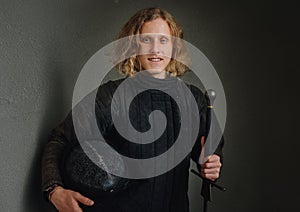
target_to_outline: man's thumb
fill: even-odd
[[[199,161],[199,164],[204,164],[205,161],[204,156],[204,148],[205,138],[206,137],[202,136],[200,141],[201,145],[201,151],[199,159],[198,163]]]
[[[205,139],[205,137],[203,135],[201,138],[201,145],[202,151],[204,149]]]
[[[85,197],[79,193],[77,193],[75,197],[76,199],[77,200],[83,204],[89,206],[93,205],[94,203],[92,200],[86,197]]]

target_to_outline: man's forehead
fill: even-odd
[[[168,37],[173,37],[171,35],[162,33],[141,33],[140,36],[144,36],[142,37],[146,36],[153,37],[159,37],[163,36]]]

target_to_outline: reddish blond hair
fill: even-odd
[[[126,38],[128,39],[125,46],[123,43],[116,47],[116,53],[121,55],[125,58],[116,66],[120,73],[128,76],[132,76],[135,73],[141,70],[141,66],[138,60],[136,52],[138,45],[135,39],[133,39],[134,35],[140,34],[144,23],[154,20],[158,18],[162,18],[169,25],[172,36],[180,38],[176,40],[173,46],[173,51],[171,60],[166,68],[166,70],[174,76],[180,76],[184,74],[187,69],[185,65],[173,59],[175,57],[179,55],[182,57],[183,55],[186,56],[183,43],[179,41],[183,38],[183,31],[179,24],[175,20],[171,14],[165,10],[160,8],[146,8],[139,11],[130,18],[128,22],[127,21],[118,34],[117,39]],[[126,58],[126,55],[132,55],[128,58]]]

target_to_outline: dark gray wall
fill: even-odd
[[[41,151],[51,129],[61,121],[71,107],[72,90],[78,75],[83,65],[96,51],[113,40],[120,27],[138,9],[150,6],[162,6],[171,12],[183,26],[186,39],[200,49],[210,60],[216,69],[224,85],[228,106],[228,119],[225,132],[226,144],[224,151],[225,163],[220,183],[229,189],[225,194],[215,190],[212,204],[209,211],[241,212],[266,211],[299,211],[300,207],[296,203],[300,198],[298,185],[291,184],[299,177],[296,164],[299,150],[292,146],[297,137],[291,133],[297,131],[296,124],[291,123],[296,110],[288,109],[290,105],[297,106],[292,100],[298,97],[294,92],[296,88],[296,79],[293,74],[296,58],[290,49],[296,36],[288,33],[296,26],[291,23],[294,19],[293,10],[289,11],[282,4],[276,11],[271,3],[263,1],[226,1],[222,2],[208,1],[173,1],[117,0],[105,1],[67,0],[63,1],[55,0],[40,1],[0,0],[0,83],[0,161],[1,165],[0,204],[1,211],[37,211],[53,211],[52,207],[43,201],[40,192],[40,165]],[[191,212],[200,211],[201,205],[200,188],[201,182],[191,175],[190,190]],[[186,78],[193,82],[193,75]]]

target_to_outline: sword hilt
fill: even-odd
[[[197,173],[195,170],[191,170],[191,172],[202,178],[202,185],[201,194],[203,197],[203,203],[204,203],[203,207],[203,211],[206,212],[207,212],[208,201],[212,201],[211,192],[212,185],[213,186],[214,186],[222,191],[223,191],[227,190],[225,188],[218,185],[214,182],[208,179],[202,177],[201,174]],[[209,137],[208,136],[212,137],[211,136],[209,133],[209,132],[212,127],[212,121],[211,121],[213,114],[213,104],[216,98],[216,92],[212,89],[208,89],[205,93],[205,97],[207,101],[207,109],[206,128],[207,129],[206,140],[211,140],[207,138]],[[210,151],[210,143],[208,143],[208,147]],[[205,154],[203,150],[204,156]]]
[[[208,108],[213,108],[213,104],[216,98],[216,93],[213,89],[209,89],[205,92],[205,96],[208,102]]]

